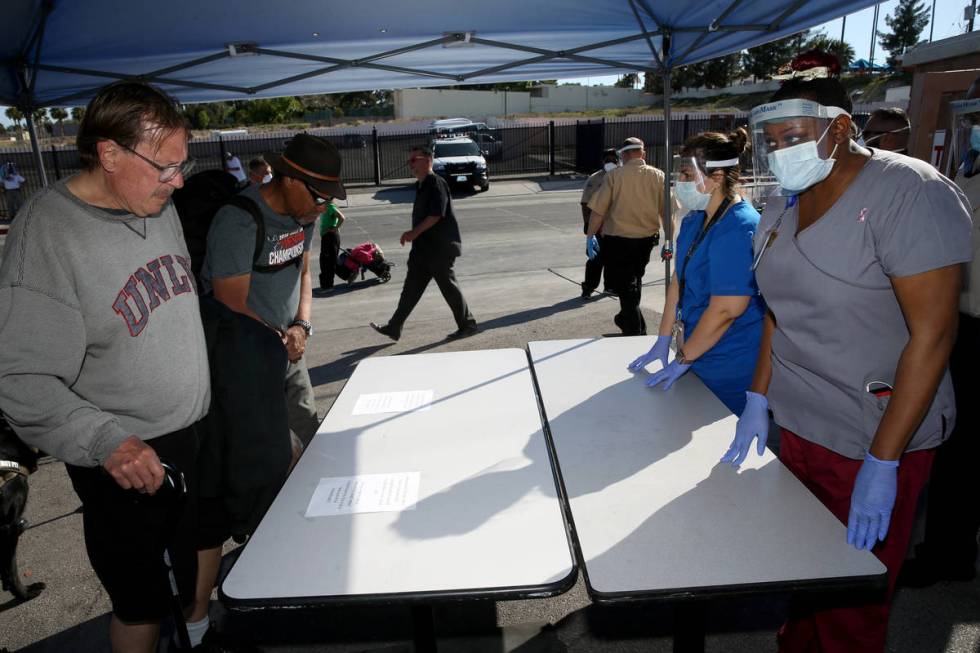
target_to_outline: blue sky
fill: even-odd
[[[966,26],[963,16],[963,7],[969,4],[969,0],[935,0],[935,19],[933,27],[933,39],[937,40],[963,33]],[[844,39],[854,47],[857,58],[869,58],[872,39],[872,26],[874,15],[874,7],[849,15],[846,19]],[[890,15],[898,4],[898,0],[892,0],[880,3],[878,29],[884,32],[888,29],[884,19],[886,15]],[[600,84],[612,84],[617,80],[617,76],[597,76],[588,78],[562,80],[563,83]],[[826,32],[831,38],[840,38],[842,23],[840,18],[815,28]],[[882,62],[886,55],[876,41],[875,48],[875,62]],[[4,107],[0,107],[0,122],[9,126],[10,122],[3,113]],[[924,0],[926,9],[932,10],[932,0]],[[928,39],[930,27],[926,26],[922,39]],[[975,29],[980,29],[980,16],[975,22]]]

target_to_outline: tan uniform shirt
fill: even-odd
[[[964,285],[960,298],[959,311],[980,318],[980,173],[969,178],[958,177],[956,181],[967,197],[972,208],[972,261],[966,264],[966,273],[963,281]]]
[[[601,169],[589,176],[585,184],[580,201],[581,204],[587,205],[595,193],[601,186],[607,173],[604,169]]]
[[[629,160],[621,167],[606,174],[604,182],[588,203],[590,209],[604,216],[602,231],[604,235],[631,238],[643,238],[652,236],[660,231],[665,176],[662,171],[637,158]]]

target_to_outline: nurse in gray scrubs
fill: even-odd
[[[889,586],[886,600],[832,609],[797,604],[779,634],[780,651],[883,651],[891,591],[908,546],[917,499],[927,479],[935,448],[948,436],[956,416],[947,362],[955,338],[962,265],[971,258],[969,205],[960,190],[928,164],[906,156],[858,145],[852,138],[851,101],[838,79],[792,79],[751,114],[757,176],[771,174],[782,188],[767,204],[753,242],[756,280],[768,308],[749,401],[738,422],[735,439],[724,459],[736,465],[747,455],[754,438],[766,442],[769,407],[781,429],[780,459],[847,527],[848,543],[873,551],[888,568]]]

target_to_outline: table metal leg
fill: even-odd
[[[416,653],[437,653],[437,644],[435,634],[433,612],[431,605],[413,605],[412,610],[413,632],[413,638],[414,648]]]
[[[674,638],[673,649],[674,653],[703,653],[705,648],[705,635],[706,603],[699,601],[688,601],[675,604],[674,609]]]

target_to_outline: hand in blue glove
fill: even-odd
[[[897,472],[900,461],[878,460],[870,452],[865,455],[864,461],[857,475],[852,493],[847,533],[847,542],[859,549],[871,550],[878,540],[884,540],[888,531],[891,513],[896,500],[897,488]]]
[[[738,469],[747,456],[753,439],[758,437],[757,452],[760,457],[764,452],[767,440],[769,427],[768,402],[765,396],[751,391],[746,391],[746,405],[737,423],[735,436],[728,450],[719,462],[730,463],[733,468]]]
[[[667,368],[669,347],[671,340],[671,336],[658,336],[652,348],[646,353],[637,358],[627,366],[630,372],[636,372],[640,371],[647,365],[656,360],[660,360],[662,369]]]
[[[654,387],[661,383],[664,383],[663,390],[669,390],[676,381],[687,372],[691,365],[690,363],[681,363],[675,358],[663,369],[649,376],[644,385],[650,387]]]
[[[591,236],[586,236],[586,254],[590,260],[594,259],[599,253],[599,244],[597,239],[595,235]]]

